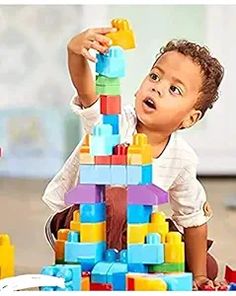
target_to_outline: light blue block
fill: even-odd
[[[105,252],[105,261],[108,262],[113,262],[117,261],[119,253],[117,249],[107,249]]]
[[[150,205],[144,205],[128,204],[127,213],[127,223],[131,224],[144,223],[149,223],[151,219],[150,214],[151,216],[152,210],[152,206]]]
[[[192,273],[177,273],[175,274],[170,274],[161,276],[163,279],[167,284],[167,290],[170,291],[192,291],[192,286],[193,278]]]
[[[90,154],[94,156],[112,155],[113,149],[114,146],[120,143],[120,135],[116,135],[112,134],[112,126],[109,124],[98,124],[93,128],[93,133],[90,137]]]
[[[111,47],[110,47],[108,52],[104,54],[97,54],[96,56],[97,60],[96,67],[96,72],[102,75],[109,77],[124,77],[125,75],[125,56],[124,51],[121,47],[117,46],[113,46]]]
[[[123,290],[124,292],[126,285],[126,273],[128,272],[128,268],[127,264],[118,262],[115,262],[108,271],[107,276],[107,282],[111,284],[112,284],[113,290]]]
[[[42,287],[41,290],[44,291],[80,291],[81,289],[81,274],[82,270],[80,265],[64,265],[56,264],[58,265],[46,266],[42,268],[41,274],[54,276],[62,278],[64,278],[65,282],[65,288],[53,287]]]
[[[83,223],[91,223],[102,222],[106,220],[106,208],[105,203],[101,202],[103,203],[98,203],[90,204],[92,203],[86,204],[80,204],[80,222]]]
[[[111,165],[111,184],[127,185],[127,167],[124,165]]]
[[[93,268],[91,274],[91,282],[96,283],[104,283],[104,284],[108,282],[108,280],[107,275],[109,270],[114,263],[115,262],[107,262],[101,261],[103,262],[98,262]]]
[[[111,166],[109,165],[96,165],[90,164],[92,165],[80,165],[80,174],[79,176],[80,180],[80,184],[89,184],[106,185],[111,184]]]
[[[152,165],[127,165],[127,184],[130,185],[142,185],[151,184],[152,182]]]
[[[114,114],[111,114],[107,115],[102,115],[102,120],[103,124],[110,124],[112,127],[112,134],[119,134],[119,115]]]
[[[148,234],[146,239],[148,243],[144,244],[129,244],[128,247],[128,263],[131,264],[135,263],[136,264],[160,264],[164,262],[164,246],[160,241],[160,235],[155,233],[156,234]]]

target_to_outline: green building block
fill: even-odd
[[[120,95],[120,82],[119,78],[111,78],[100,75],[96,76],[96,94],[102,94],[107,95],[105,94],[112,95]]]
[[[158,272],[162,273],[171,272],[184,272],[185,270],[185,264],[183,263],[161,263],[163,264],[158,264],[149,266],[149,272]]]

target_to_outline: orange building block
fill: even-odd
[[[151,215],[151,223],[148,224],[148,233],[159,233],[161,236],[161,242],[164,243],[165,243],[166,239],[166,236],[169,231],[169,223],[165,221],[166,217],[165,214],[162,212],[153,212]]]
[[[68,234],[70,230],[68,229],[59,229],[57,233],[57,240],[55,242],[55,260],[56,264],[63,264],[64,262],[64,251],[65,241],[67,240]]]
[[[183,243],[181,239],[182,239],[181,234],[178,232],[169,232],[166,236],[166,242],[164,245],[165,263],[184,263],[185,261],[184,243]]]
[[[90,291],[90,277],[88,276],[84,276],[86,277],[82,277],[81,282],[81,290],[84,291]]]
[[[82,144],[79,150],[79,163],[82,164],[95,164],[95,161],[94,156],[90,155],[89,139],[89,135],[87,133]]]
[[[80,232],[80,215],[79,210],[75,210],[73,213],[73,219],[70,223],[70,230],[71,230],[75,231]]]
[[[117,30],[118,31],[106,34],[106,36],[110,38],[112,40],[112,44],[113,46],[116,45],[120,46],[124,49],[130,49],[135,48],[135,41],[134,34],[129,25],[128,21],[126,19],[116,18],[118,19],[113,19],[111,23],[113,28],[116,28]]]
[[[2,279],[8,277],[14,276],[15,271],[14,270],[14,246],[12,245],[11,244],[9,235],[5,234],[0,234],[0,279]]]
[[[152,162],[152,148],[150,144],[148,144],[147,136],[144,134],[138,133],[133,136],[133,144],[128,147],[128,164],[130,165],[134,165],[151,164]]]

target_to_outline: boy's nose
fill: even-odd
[[[162,93],[159,87],[157,86],[154,87],[153,85],[152,90],[153,92],[158,93],[158,94],[161,98],[162,94]]]

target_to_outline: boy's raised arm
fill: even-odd
[[[86,30],[72,38],[67,47],[68,49],[68,63],[70,75],[73,83],[76,89],[78,94],[78,98],[76,103],[84,107],[88,107],[94,103],[97,98],[94,81],[93,75],[87,60],[94,62],[96,62],[96,58],[91,55],[89,51],[91,48],[101,53],[105,53],[108,49],[111,40],[104,35],[115,30],[114,28],[97,28]]]

